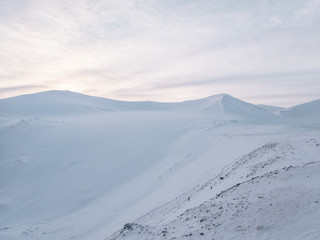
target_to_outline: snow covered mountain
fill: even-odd
[[[127,102],[94,97],[67,91],[50,91],[0,100],[0,239],[10,240],[17,239],[148,239],[184,239],[187,234],[189,239],[233,238],[238,239],[275,238],[292,239],[289,234],[298,234],[296,239],[317,239],[319,232],[316,228],[320,214],[316,207],[319,201],[318,172],[320,132],[318,123],[309,120],[318,114],[316,102],[295,107],[278,115],[259,107],[224,94],[179,103]]]
[[[15,97],[0,100],[0,107],[2,115],[25,116],[33,117],[44,116],[70,115],[79,114],[88,114],[112,111],[127,111],[150,110],[157,110],[162,108],[164,104],[153,102],[126,102],[91,96],[86,95],[69,91],[59,91],[53,90],[55,91],[39,92],[41,93],[23,95]]]
[[[136,222],[128,223],[118,232],[106,239],[181,239],[185,238],[190,239],[319,239],[320,235],[319,227],[320,223],[320,189],[319,185],[320,177],[320,145],[318,136],[317,140],[313,138],[298,138],[293,141],[271,142],[241,157],[234,163],[223,168],[221,172],[205,183],[200,185],[140,218]]]
[[[280,111],[280,114],[283,116],[300,119],[301,120],[317,123],[320,123],[320,98],[319,100],[315,100],[310,102],[298,105],[284,110]]]
[[[47,116],[52,117],[62,115],[89,114],[106,112],[111,111],[179,111],[211,112],[214,118],[236,118],[250,120],[255,120],[272,119],[273,115],[259,107],[249,103],[244,102],[227,94],[214,95],[200,100],[193,100],[177,103],[161,103],[148,101],[142,102],[130,102],[120,101],[96,97],[86,95],[68,91],[49,91],[39,93],[20,96],[1,100],[0,103],[1,114],[9,116],[23,116],[34,117]]]

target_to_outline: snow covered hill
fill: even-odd
[[[295,189],[292,181],[283,180],[287,174],[292,174],[292,179],[298,180],[306,174],[316,180],[317,159],[319,155],[319,125],[315,122],[309,123],[310,115],[319,113],[307,104],[296,107],[299,111],[289,116],[277,115],[259,107],[224,94],[179,103],[127,102],[94,97],[67,91],[51,91],[0,100],[0,240],[33,239],[94,239],[101,240],[116,232],[113,238],[135,239],[180,238],[187,234],[193,238],[216,235],[226,240],[239,232],[226,223],[232,220],[236,224],[244,219],[252,218],[258,209],[278,201],[281,207],[286,201],[282,195],[266,198],[257,205],[250,201],[264,191],[277,191],[278,182],[284,183],[286,196],[294,197],[302,191]],[[306,221],[315,217],[319,213],[313,209],[318,194],[316,186],[307,181],[306,199],[296,198],[295,204],[309,203],[306,208],[299,210],[299,215],[311,210]],[[239,218],[232,215],[236,210],[231,207],[228,214],[210,206],[218,203],[225,209],[232,204],[239,207],[241,202],[232,199],[244,195],[252,196],[248,200],[255,208],[248,207],[249,211],[242,211]],[[259,225],[251,225],[240,232],[249,239],[251,234],[267,232],[265,236],[286,233],[262,223],[272,217],[268,215]],[[185,217],[196,216],[204,206],[209,210],[205,224],[221,224],[217,228],[203,229],[197,218],[183,223]],[[276,224],[281,224],[289,215],[285,212],[282,218],[274,213]],[[320,233],[306,228],[310,239]],[[227,193],[226,202],[221,202],[223,190]],[[223,237],[223,227],[231,234]],[[274,171],[280,172],[269,177],[264,176]],[[265,181],[270,181],[269,188],[264,189]],[[211,221],[219,212],[218,222]],[[303,114],[310,111],[306,121]],[[297,225],[286,225],[288,230]],[[314,194],[314,198],[308,195],[309,190]],[[285,167],[290,167],[290,171],[283,171]]]
[[[122,230],[107,239],[224,239],[319,239],[320,235],[319,227],[320,223],[320,188],[319,184],[320,178],[320,137],[308,138],[295,136],[295,141],[286,140],[268,143],[241,157],[235,162],[223,168],[221,172],[205,183],[189,191],[161,207],[147,214],[136,221],[125,225]],[[190,208],[190,201],[199,202],[200,198],[202,203]]]
[[[274,116],[267,111],[252,104],[244,102],[227,94],[214,95],[200,100],[193,100],[177,103],[161,103],[148,101],[142,102],[130,102],[120,101],[90,96],[68,91],[48,91],[39,93],[20,96],[1,100],[0,102],[1,116],[8,116],[35,117],[46,117],[63,116],[85,114],[102,113],[110,111],[161,111],[210,112],[214,118],[225,119],[259,120],[261,121],[274,119]]]
[[[58,91],[54,90],[52,91],[42,92],[34,94],[29,94],[5,99],[1,99],[0,103],[1,115],[32,117],[47,116],[53,117],[59,115],[89,114],[102,112],[115,111],[122,111],[155,110],[162,109],[165,104],[153,102],[126,102],[91,96],[86,95],[69,91]]]
[[[193,110],[204,112],[209,112],[217,119],[229,119],[227,120],[236,119],[241,120],[262,122],[271,121],[275,121],[276,117],[268,111],[255,105],[242,101],[231,96],[227,94],[220,94],[218,95],[214,95],[203,99],[197,100],[186,101],[181,103],[176,104],[176,109],[183,109],[188,111]]]
[[[314,100],[314,101],[298,105],[284,110],[280,111],[280,114],[283,116],[294,118],[301,120],[306,121],[317,123],[320,123],[320,100]]]

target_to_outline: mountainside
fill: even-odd
[[[283,116],[294,118],[307,121],[319,123],[320,121],[320,100],[314,100],[314,101],[298,105],[284,110],[280,111],[280,114]]]
[[[264,109],[274,114],[278,114],[277,115],[281,112],[279,111],[286,109],[283,107],[272,106],[270,105],[258,104],[259,107]]]
[[[163,206],[147,214],[135,222],[126,224],[123,229],[107,239],[184,239],[239,239],[318,239],[320,235],[318,227],[320,223],[319,217],[320,213],[320,187],[318,183],[320,179],[320,163],[319,159],[320,149],[319,138],[298,138],[294,141],[271,142],[241,157],[234,163],[223,168],[221,172],[205,183],[189,191]],[[190,201],[203,202],[199,205],[190,208]],[[183,213],[180,209],[186,209]]]
[[[87,240],[120,239],[202,239],[242,239],[271,238],[294,239],[293,234],[299,239],[317,239],[319,232],[315,226],[319,223],[319,213],[316,208],[319,201],[318,174],[320,131],[318,123],[309,120],[318,114],[317,101],[287,109],[285,114],[275,115],[269,111],[224,94],[179,103],[127,102],[89,96],[67,91],[50,91],[0,100],[0,240],[42,239],[46,240],[67,239]],[[284,226],[282,230],[278,226]]]

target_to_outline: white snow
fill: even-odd
[[[316,100],[306,103],[295,106],[281,111],[280,112],[281,115],[293,118],[296,118],[303,121],[307,121],[320,124],[320,99]]]
[[[224,167],[220,173],[202,185],[198,186],[163,206],[147,214],[133,223],[127,224],[121,231],[114,234],[110,239],[182,239],[186,237],[190,239],[297,239],[318,239],[320,235],[319,227],[320,221],[320,210],[319,206],[320,192],[319,180],[320,166],[319,156],[320,152],[319,135],[314,138],[298,137],[293,141],[280,139],[276,142],[271,142],[243,156],[234,163]],[[197,202],[200,198],[201,202],[191,207],[189,202]],[[180,214],[177,209],[185,208]]]
[[[104,239],[123,227],[127,222],[135,222],[137,230],[123,229],[126,233],[124,239],[165,239],[169,235],[178,239],[185,234],[194,233],[190,239],[209,239],[215,234],[223,239],[241,239],[239,233],[251,240],[261,233],[261,239],[276,238],[296,229],[308,239],[316,239],[320,232],[311,229],[319,222],[310,223],[307,228],[303,223],[319,217],[319,212],[313,210],[319,193],[317,184],[319,147],[319,125],[315,120],[319,115],[317,102],[294,107],[278,115],[259,107],[224,94],[179,103],[125,102],[88,96],[67,91],[50,91],[0,100],[0,239],[81,239]],[[232,208],[228,214],[224,212],[220,217],[221,227],[200,236],[201,224],[195,220],[190,223],[194,230],[189,230],[178,216],[200,215],[199,209],[209,208],[210,214],[204,216],[209,219],[215,214],[215,210],[210,208],[211,204],[222,204],[224,209],[232,203],[238,205],[242,202],[232,200],[240,196],[247,196],[246,201],[254,204],[236,218],[232,215],[236,210]],[[282,229],[273,228],[264,222],[274,218],[274,224],[282,224],[285,220],[275,213],[283,208],[285,218],[301,219],[295,224],[288,224]],[[261,226],[254,225],[254,217],[260,207],[264,207],[273,202],[278,202],[278,207],[266,215],[261,215]],[[311,207],[298,208],[296,216],[284,207],[291,197],[297,200],[292,204],[307,204]],[[222,203],[216,195],[238,183],[242,183]],[[274,191],[278,193],[255,205],[255,197],[258,193],[267,196]],[[306,189],[296,183],[308,176],[313,178],[305,183]],[[254,184],[247,180],[247,174],[262,180]],[[244,221],[250,226],[238,231],[236,225]],[[282,170],[290,165],[294,166],[291,177],[292,181],[288,181],[290,171]],[[278,176],[261,177],[277,170],[282,171]],[[302,193],[309,197],[304,199],[298,198]],[[277,146],[264,151],[264,146],[272,146]],[[279,183],[285,191],[279,193]],[[240,164],[251,155],[250,161]],[[270,187],[266,188],[266,181],[270,181]],[[164,236],[158,232],[167,231]],[[277,159],[269,164],[269,159]],[[302,226],[307,230],[301,231]]]
[[[286,108],[282,107],[273,106],[269,105],[260,104],[256,105],[259,106],[259,107],[264,109],[274,114],[279,115],[281,110],[283,110]]]

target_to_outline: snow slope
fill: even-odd
[[[298,105],[281,111],[280,110],[280,114],[287,117],[294,118],[304,121],[307,121],[315,123],[320,123],[320,100],[315,100],[310,102]]]
[[[128,222],[135,222],[139,225],[152,228],[156,225],[165,226],[189,209],[196,208],[223,190],[231,187],[239,182],[239,178],[233,178],[225,184],[217,185],[209,191],[198,188],[207,184],[242,156],[268,143],[298,138],[309,139],[319,137],[319,128],[295,117],[294,125],[289,117],[282,118],[256,106],[223,94],[202,99],[178,103],[126,102],[88,96],[67,91],[50,91],[0,100],[0,239],[103,239],[120,229]],[[305,144],[297,148],[297,154],[307,149]],[[148,238],[153,236],[160,229],[156,228]],[[127,237],[135,235],[136,231],[130,231]],[[319,148],[309,148],[311,153]],[[252,164],[260,159],[253,159]],[[186,196],[190,196],[190,202]]]
[[[319,239],[320,235],[319,227],[320,223],[320,188],[319,184],[320,176],[320,137],[316,136],[311,138],[295,136],[295,140],[291,141],[284,139],[264,145],[242,156],[235,162],[223,168],[221,172],[205,183],[191,190],[170,202],[142,217],[135,222],[126,224],[123,229],[107,239],[183,239],[189,239]],[[190,208],[190,202],[199,200],[203,203]]]
[[[286,108],[282,107],[272,106],[270,105],[258,104],[259,107],[264,109],[274,114],[279,115],[281,110],[283,110]]]

